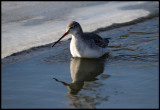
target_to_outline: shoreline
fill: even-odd
[[[93,32],[98,28],[103,29],[103,27],[109,26],[113,25],[113,27],[118,25],[121,23],[129,22],[142,17],[146,17],[154,14],[159,13],[158,8],[158,2],[103,2],[105,3],[97,2],[88,2],[87,4],[83,2],[74,2],[76,3],[70,2],[71,3],[65,2],[54,2],[45,4],[42,2],[35,3],[27,2],[23,4],[22,2],[15,2],[15,4],[11,2],[10,3],[4,2],[3,6],[3,10],[2,17],[3,15],[2,36],[2,54],[1,59],[12,54],[18,52],[29,49],[33,47],[36,47],[54,42],[58,39],[65,30],[66,25],[73,20],[78,21],[86,32]],[[64,40],[68,40],[65,37]],[[9,22],[12,21],[14,22]]]
[[[2,63],[3,66],[16,62],[26,59],[31,58],[35,56],[37,56],[44,53],[48,52],[53,51],[53,48],[52,49],[51,46],[53,43],[48,43],[50,44],[42,45],[37,47],[33,47],[29,49],[14,53],[1,59]],[[150,15],[146,17],[142,17],[129,22],[121,23],[117,24],[119,23],[112,24],[111,26],[108,26],[96,29],[96,30],[92,32],[96,33],[102,33],[106,31],[109,31],[115,29],[122,28],[126,26],[136,25],[136,24],[147,21],[148,20],[158,17],[160,16],[156,14],[153,15]],[[64,40],[60,41],[60,43],[54,47],[55,48],[59,47],[63,47],[64,46],[60,44],[69,44],[69,43],[71,39],[70,37],[68,40]],[[102,37],[104,37],[103,35]]]

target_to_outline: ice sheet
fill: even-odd
[[[2,58],[3,58],[17,52],[28,49],[34,47],[51,43],[57,40],[65,31],[66,26],[70,21],[74,20],[78,21],[81,25],[84,31],[93,31],[99,28],[108,26],[114,23],[123,23],[131,21],[141,17],[149,16],[150,15],[159,13],[159,6],[158,2],[101,2],[5,2],[5,0],[2,4]],[[66,40],[71,36],[69,36],[63,39]]]

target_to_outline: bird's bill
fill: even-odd
[[[67,31],[60,39],[55,42],[54,43],[52,46],[53,47],[55,45],[62,39],[67,35],[69,34],[69,31]]]

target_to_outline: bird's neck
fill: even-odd
[[[81,29],[80,31],[76,31],[73,33],[72,34],[72,39],[74,37],[76,39],[82,39],[83,37],[83,31]]]
[[[77,33],[72,34],[72,38],[76,39],[79,40],[77,39],[82,39],[83,37],[83,33],[81,33],[77,32]]]

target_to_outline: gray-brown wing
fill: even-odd
[[[109,38],[102,38],[98,35],[97,34],[94,36],[94,40],[95,44],[103,48],[107,47],[109,42],[109,39],[108,41]]]
[[[107,45],[108,47],[109,40],[108,39],[110,38],[102,38],[98,35],[94,33],[85,33],[84,35],[86,40],[87,38],[88,40],[91,39],[95,42],[94,43],[100,47],[105,48]]]

